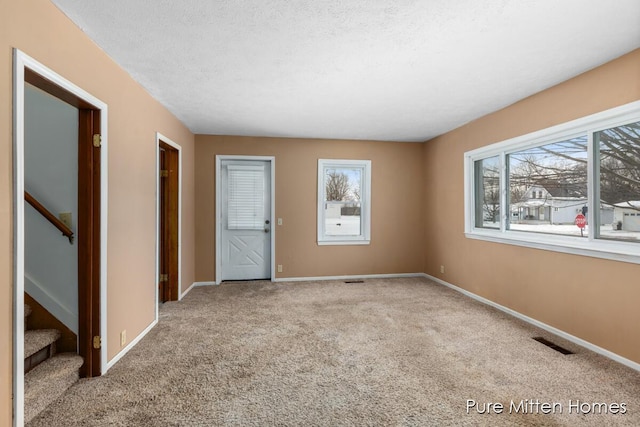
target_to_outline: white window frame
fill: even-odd
[[[371,213],[371,160],[365,160],[323,159],[318,159],[318,166],[317,219],[317,241],[318,245],[366,245],[370,244]],[[330,236],[325,234],[325,220],[324,216],[325,192],[325,168],[350,168],[362,170],[360,194],[360,203],[361,213],[360,217],[361,233],[357,236]]]
[[[600,179],[596,176],[594,160],[598,153],[594,148],[593,137],[594,133],[614,127],[640,121],[640,100],[568,122],[496,143],[464,153],[464,183],[465,217],[464,233],[468,238],[593,257],[640,264],[640,243],[608,240],[596,238],[595,231],[596,227],[588,227],[588,238],[511,230],[506,229],[507,218],[509,214],[506,185],[508,172],[506,159],[509,154],[533,147],[561,141],[582,135],[588,135],[588,211],[594,213],[596,209],[594,179]],[[500,156],[500,229],[494,229],[475,227],[475,199],[474,162],[493,156]]]

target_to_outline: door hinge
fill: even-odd
[[[168,279],[168,274],[160,274],[160,282],[166,282],[170,279]]]
[[[101,147],[101,135],[99,134],[94,134],[93,137],[93,146],[97,148]]]
[[[101,337],[99,336],[94,336],[93,339],[93,348],[96,349],[100,349],[101,347]]]
[[[160,177],[161,177],[165,178],[169,176],[169,171],[167,170],[160,170]]]

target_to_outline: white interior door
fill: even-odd
[[[271,177],[270,162],[258,160],[221,160],[221,185],[222,195],[221,218],[221,232],[222,280],[271,279],[271,194]]]

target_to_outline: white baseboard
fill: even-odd
[[[442,280],[433,276],[423,273],[422,276],[437,283],[447,287],[463,294],[482,303],[486,304],[544,330],[606,357],[637,371],[640,371],[640,363],[635,362],[580,338],[549,325],[504,306]]]
[[[272,281],[277,282],[289,282],[312,281],[346,280],[369,279],[395,278],[410,277],[425,277],[423,273],[397,273],[395,274],[380,274],[358,275],[329,276],[307,277],[298,277],[276,278]]]
[[[370,279],[390,278],[413,277],[423,277],[444,286],[461,293],[484,304],[488,305],[551,333],[606,357],[637,371],[640,371],[640,364],[568,333],[492,301],[426,273],[399,273],[394,274],[349,275],[339,276],[302,277],[284,278],[275,278],[274,282],[326,281],[333,280]],[[157,323],[155,319],[148,327],[111,360],[107,363],[107,370],[116,363],[150,331]],[[208,286],[217,285],[216,282],[194,282],[182,296],[197,286]]]
[[[125,347],[112,359],[107,363],[106,370],[103,374],[122,358],[125,354],[139,342],[158,322],[157,317],[153,322]],[[215,285],[215,282],[195,282],[181,295],[180,300],[190,291],[197,286],[204,286]]]
[[[52,315],[60,321],[75,334],[78,335],[78,316],[71,311],[68,307],[66,307],[61,303],[36,281],[27,274],[25,272],[24,277],[24,291],[28,294],[48,311]]]
[[[179,297],[179,301],[183,299],[193,288],[201,286],[210,286],[219,285],[218,283],[214,282],[193,282],[189,288]]]
[[[140,340],[159,322],[156,318],[150,325],[146,328],[134,339],[127,345],[107,363],[106,370],[101,374],[104,374],[126,354],[130,350],[136,345],[137,345]]]
[[[193,283],[179,296],[178,300],[180,301],[196,286],[195,282]]]
[[[211,286],[218,285],[218,283],[214,282],[194,282],[191,287],[204,286]]]

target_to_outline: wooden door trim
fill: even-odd
[[[79,109],[78,184],[78,294],[79,311],[78,316],[79,323],[78,338],[79,354],[86,359],[81,369],[81,377],[92,377],[100,375],[100,348],[95,348],[93,340],[95,336],[101,336],[100,329],[100,221],[100,191],[101,147],[94,146],[93,137],[100,134],[100,110],[88,109]]]
[[[215,265],[215,283],[219,285],[222,281],[222,257],[220,256],[222,244],[222,226],[221,215],[223,204],[222,200],[221,177],[221,167],[222,161],[230,160],[259,161],[265,161],[270,163],[271,184],[269,188],[271,209],[270,215],[272,223],[270,238],[270,263],[271,281],[276,281],[276,276],[275,261],[276,257],[275,248],[276,237],[275,212],[275,169],[276,165],[274,156],[254,156],[232,155],[216,155],[215,164]]]
[[[98,325],[102,341],[98,366],[100,373],[104,374],[108,370],[106,336],[106,294],[107,264],[106,259],[107,211],[108,149],[108,105],[18,49],[14,49],[13,84],[13,127],[14,155],[13,164],[14,176],[13,209],[14,250],[13,255],[14,323],[13,344],[13,405],[15,425],[22,425],[24,418],[24,377],[23,373],[24,355],[24,332],[22,327],[24,316],[24,187],[24,101],[25,82],[37,83],[38,79],[33,78],[39,76],[46,84],[44,90],[51,94],[51,85],[70,94],[64,101],[73,105],[77,103],[82,107],[90,107],[100,111],[99,129],[102,136],[102,144],[100,155],[102,166],[97,174],[97,179],[101,185],[99,211],[101,220],[99,228],[100,242],[99,269],[95,274],[99,277],[98,288],[99,299],[96,303],[102,316]],[[81,105],[78,100],[86,103]]]
[[[164,271],[158,271],[167,275],[166,280],[161,279],[160,283],[161,291],[159,291],[161,302],[170,301],[177,301],[179,297],[178,275],[179,267],[178,255],[179,241],[179,235],[178,231],[179,219],[178,211],[179,205],[179,151],[162,140],[159,143],[161,159],[160,190],[159,194],[160,202],[160,239],[159,246],[161,251],[159,264],[164,267]]]
[[[47,78],[33,70],[26,68],[24,80],[34,86],[67,103],[79,109],[95,109],[99,110],[100,108],[95,106],[79,95],[69,91]]]
[[[164,172],[167,168],[167,155],[162,143],[159,143],[159,169],[158,202],[159,208],[158,221],[158,271],[156,272],[159,278],[157,284],[158,303],[163,303],[168,300],[167,280],[163,276],[167,268],[168,263],[166,250],[168,243],[166,240],[167,214],[167,210],[166,206],[168,194],[167,177]]]
[[[175,197],[174,204],[177,204],[177,215],[173,217],[175,234],[175,244],[172,251],[169,262],[173,265],[170,281],[171,285],[170,294],[170,300],[180,300],[185,293],[182,289],[181,270],[182,272],[182,247],[181,243],[182,235],[182,158],[182,147],[178,144],[160,133],[156,133],[156,168],[157,172],[156,177],[156,225],[156,321],[158,315],[157,310],[159,299],[158,282],[159,284],[160,250],[160,162],[160,151],[161,145],[170,155],[170,162],[172,162],[172,167],[177,169],[177,173],[168,175],[170,189]]]

